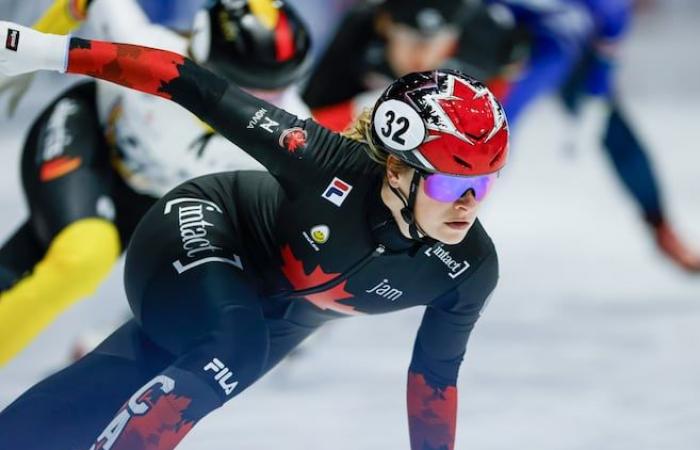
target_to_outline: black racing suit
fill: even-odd
[[[156,440],[160,449],[172,449],[197,421],[256,381],[316,328],[328,320],[357,315],[385,313],[416,306],[427,306],[414,346],[408,384],[408,408],[412,449],[453,449],[457,401],[456,378],[469,335],[499,276],[495,247],[478,221],[459,245],[427,245],[404,238],[380,195],[384,170],[367,156],[361,143],[331,132],[310,120],[303,121],[248,94],[180,56],[168,52],[132,46],[72,39],[68,71],[92,75],[177,101],[261,162],[270,172],[230,172],[202,177],[181,185],[156,203],[138,226],[128,249],[125,276],[127,295],[135,317],[83,360],[32,388],[0,415],[0,448],[61,449],[93,445],[95,449],[139,449]],[[8,438],[3,430],[23,428],[50,428],[50,443],[28,430]],[[79,431],[58,425],[78,419],[89,424]],[[98,405],[89,414],[74,405]],[[33,420],[32,413],[39,407],[48,412]]]

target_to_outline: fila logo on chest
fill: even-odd
[[[335,177],[327,187],[322,195],[322,197],[337,206],[340,207],[343,203],[350,193],[353,187],[349,184],[337,177]]]

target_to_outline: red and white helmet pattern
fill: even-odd
[[[425,171],[462,176],[473,176],[496,172],[504,166],[507,159],[509,135],[507,122],[503,108],[484,84],[458,71],[446,70],[437,70],[406,75],[391,84],[376,103],[372,119],[375,142],[410,165]]]

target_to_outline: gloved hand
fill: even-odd
[[[0,74],[14,76],[40,70],[53,70],[61,72],[65,72],[67,65],[67,59],[70,36],[66,36],[47,34],[10,22],[0,21]]]

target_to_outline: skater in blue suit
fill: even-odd
[[[606,115],[600,141],[618,176],[640,209],[643,219],[652,233],[659,249],[677,265],[692,273],[700,273],[700,257],[682,243],[671,225],[665,209],[658,181],[646,149],[623,111],[614,80],[617,48],[628,30],[633,10],[633,0],[493,0],[489,3],[505,6],[510,10],[519,24],[524,24],[531,34],[531,53],[521,73],[500,95],[511,125],[517,123],[520,115],[531,102],[543,95],[558,92],[568,113],[578,115],[588,100],[596,99]]]

